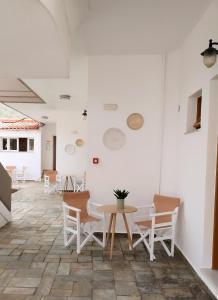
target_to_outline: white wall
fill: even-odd
[[[11,137],[11,138],[15,137],[33,138],[34,140],[34,151],[32,152],[12,152],[8,151],[6,152],[0,151],[0,160],[3,165],[4,166],[11,165],[15,165],[20,170],[23,166],[27,167],[26,174],[26,179],[29,180],[40,180],[41,176],[41,130],[16,131],[8,130],[1,130],[0,132],[0,136],[3,137]]]
[[[87,181],[88,187],[94,200],[100,203],[111,203],[116,200],[113,194],[113,188],[124,188],[130,191],[127,202],[133,205],[141,205],[152,202],[153,196],[159,189],[160,160],[161,150],[161,138],[163,95],[163,58],[159,55],[142,55],[136,56],[93,56],[89,57],[89,91],[88,114],[88,164]],[[118,151],[113,151],[106,148],[101,140],[105,130],[112,127],[116,127],[121,129],[126,135],[126,145]],[[129,115],[135,112],[141,113],[144,117],[144,126],[140,130],[134,131],[127,127],[126,120]],[[104,111],[103,106],[104,103],[114,103],[118,104],[118,110],[113,112]],[[92,156],[100,156],[100,164],[96,166],[92,164]]]
[[[42,170],[48,169],[46,170],[52,170],[53,168],[53,136],[57,135],[56,134],[56,124],[51,123],[47,123],[42,129]]]
[[[204,239],[203,260],[203,264],[210,267],[212,263],[211,264],[211,259],[213,240],[213,235],[214,213],[215,196],[216,174],[216,166],[218,157],[217,156],[218,120],[218,78],[210,81],[210,88],[209,111],[208,133],[207,152],[207,159],[206,180],[205,203],[204,208],[204,212],[205,216],[204,221]]]
[[[162,138],[163,140],[161,162],[161,170],[160,187],[163,194],[175,196],[175,195],[179,195],[178,184],[178,154],[179,140],[178,136],[179,122],[180,98],[180,54],[182,53],[178,50],[169,55],[166,57],[165,70],[165,78],[164,103],[163,130],[163,134]]]
[[[207,219],[212,218],[213,212],[214,194],[210,185],[210,193],[208,193],[208,182],[214,182],[214,172],[210,167],[210,160],[214,158],[214,154],[211,158],[211,153],[215,153],[216,149],[208,152],[208,141],[209,119],[210,89],[210,79],[218,73],[218,64],[211,69],[207,69],[203,64],[200,54],[208,45],[208,40],[211,38],[218,41],[218,20],[217,16],[218,6],[218,2],[214,1],[198,24],[185,41],[179,53],[172,53],[168,55],[167,61],[166,94],[165,138],[164,145],[165,153],[170,149],[172,157],[178,156],[171,161],[166,159],[163,165],[162,176],[167,178],[162,178],[161,192],[172,192],[172,184],[170,170],[174,169],[177,182],[177,192],[181,197],[183,204],[180,211],[178,236],[177,237],[177,244],[190,262],[197,269],[204,267],[211,267],[211,245],[213,228],[212,227],[212,222]],[[187,102],[189,97],[200,89],[202,89],[202,128],[195,133],[185,134],[186,129],[187,111]],[[178,127],[178,131],[170,130],[168,122],[169,118],[172,122],[171,127]],[[172,140],[178,141],[178,146],[172,148]],[[179,114],[175,111],[179,102],[181,109]],[[208,242],[211,242],[208,248]],[[216,143],[213,142],[214,147]]]
[[[82,120],[81,115],[83,111],[58,111],[58,117],[56,125],[57,141],[57,171],[62,175],[82,175],[86,171],[87,153],[87,136],[86,131],[87,121]],[[72,155],[67,154],[65,151],[65,147],[67,144],[71,144],[75,145],[76,138],[81,138],[85,141],[84,146],[80,147],[75,146],[75,153]]]

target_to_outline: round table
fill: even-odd
[[[131,213],[133,213],[137,211],[137,208],[132,206],[125,206],[124,209],[120,209],[115,205],[104,205],[98,208],[98,212],[109,213],[111,214],[110,219],[108,232],[107,237],[106,245],[108,244],[110,236],[110,232],[112,236],[111,238],[110,257],[110,259],[112,259],[114,243],[114,239],[116,226],[116,217],[118,213],[122,214],[124,222],[128,237],[129,244],[131,249],[133,249],[132,242],[131,234],[130,233],[128,224],[126,216],[126,214]]]

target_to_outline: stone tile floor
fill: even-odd
[[[149,262],[147,253],[141,244],[133,253],[128,248],[126,236],[121,235],[116,238],[114,256],[111,263],[108,258],[108,252],[94,243],[90,243],[78,257],[74,251],[75,246],[66,249],[63,244],[62,198],[58,195],[44,195],[42,183],[31,183],[13,195],[12,209],[13,213],[13,222],[0,229],[0,300],[86,300],[90,299],[97,300],[133,300],[196,299],[200,300],[213,299],[208,293],[206,289],[177,250],[173,259],[166,256],[161,247],[156,247],[156,262]]]

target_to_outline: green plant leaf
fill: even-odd
[[[122,190],[118,189],[113,189],[114,194],[117,199],[124,199],[128,196],[129,192],[130,191],[124,190],[126,189]]]

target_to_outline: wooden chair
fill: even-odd
[[[106,237],[105,228],[105,219],[103,214],[96,213],[96,208],[102,205],[100,205],[89,201],[90,196],[89,191],[84,191],[82,192],[65,192],[63,196],[64,226],[64,244],[66,247],[71,244],[75,237],[77,238],[76,241],[77,254],[79,254],[88,241],[93,238],[100,246],[105,247],[105,235]],[[100,222],[102,222],[103,228],[103,239],[101,242],[94,234],[96,227]],[[85,236],[84,240],[81,243],[81,235]],[[85,228],[88,223],[89,225],[89,231]]]
[[[160,241],[163,247],[169,256],[174,257],[175,232],[176,224],[177,221],[178,211],[180,204],[180,199],[178,198],[171,197],[159,195],[155,195],[153,201],[154,206],[149,206],[152,210],[149,215],[149,219],[144,220],[135,222],[136,228],[139,234],[140,234],[140,238],[132,246],[135,247],[141,242],[143,242],[148,250],[150,255],[150,259],[152,262],[155,258],[154,251],[154,242]],[[165,240],[171,240],[171,245],[170,250],[165,242]],[[149,207],[141,207],[139,209],[147,208]]]
[[[56,178],[57,172],[56,170],[44,170],[43,174],[44,176],[48,176],[49,178],[50,183],[55,183],[56,182]]]
[[[50,183],[49,176],[45,175],[44,176],[44,192],[49,194],[50,192]]]
[[[12,184],[15,184],[16,182],[16,166],[12,165],[10,166],[6,166],[5,168],[12,180]]]
[[[75,192],[78,192],[85,191],[86,179],[86,173],[84,173],[84,175],[82,176],[74,176],[73,181],[74,188],[73,186],[73,188]]]
[[[44,174],[44,192],[49,194],[53,192],[61,192],[62,190],[62,177],[56,173],[58,172],[56,171],[45,171]]]
[[[56,183],[55,188],[56,186],[56,192],[60,192],[60,194],[63,190],[62,177],[62,176],[57,174],[56,177]]]
[[[25,182],[26,177],[25,179],[26,172],[26,168],[27,169],[24,165],[21,170],[17,170],[16,173],[16,180],[18,181],[22,181],[24,184]]]

